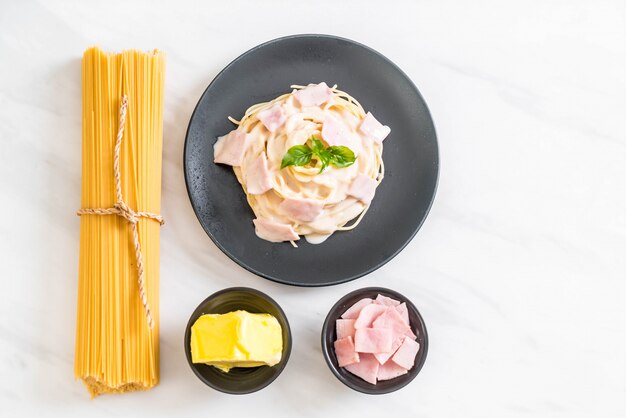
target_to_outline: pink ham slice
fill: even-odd
[[[325,82],[317,84],[310,84],[305,88],[301,90],[296,91],[294,95],[302,107],[317,106],[327,102],[331,99],[332,95],[332,91]]]
[[[420,346],[417,342],[409,338],[405,338],[402,344],[393,356],[391,360],[398,365],[407,369],[408,370],[412,368],[414,364],[416,356],[419,350]]]
[[[246,174],[246,184],[248,193],[255,195],[262,194],[269,190],[273,187],[272,181],[268,167],[267,159],[264,151],[251,165],[248,172]]]
[[[286,215],[300,222],[310,222],[316,219],[321,214],[323,207],[323,202],[318,200],[310,199],[296,199],[286,198],[279,206],[279,210]]]
[[[360,362],[352,364],[346,366],[345,369],[351,373],[359,377],[367,382],[375,385],[377,380],[377,376],[379,368],[379,363],[372,354],[364,353],[360,355]]]
[[[350,134],[343,122],[330,115],[325,117],[321,134],[323,139],[327,142],[329,146],[346,146],[352,149],[353,147]]]
[[[410,325],[410,321],[407,306],[405,302],[404,302],[399,305],[395,307],[395,308],[405,322],[406,323]],[[416,341],[417,337],[413,332],[412,330],[409,326],[409,328],[404,335]]]
[[[377,376],[377,380],[380,381],[393,379],[402,375],[407,374],[408,370],[402,367],[391,361],[387,362],[387,363],[380,365],[378,371]]]
[[[405,322],[405,323],[410,324],[407,306],[405,302],[403,302],[395,307],[395,308]]]
[[[355,351],[355,347],[352,336],[349,336],[344,338],[336,340],[334,343],[335,352],[338,362],[339,367],[344,367],[351,364],[360,362],[359,353]]]
[[[388,363],[388,361],[395,353],[401,345],[405,337],[406,336],[401,336],[401,337],[393,339],[391,348],[388,352],[380,353],[374,353],[374,355],[377,360],[381,365]]]
[[[287,119],[281,105],[275,103],[273,106],[258,113],[257,116],[258,118],[269,131],[273,133],[282,126],[286,119]]]
[[[405,336],[414,340],[418,339],[414,332],[410,329],[405,333]]]
[[[373,299],[369,298],[365,298],[358,301],[354,304],[345,312],[341,316],[341,318],[346,319],[356,319],[359,315],[363,307],[373,303]]]
[[[214,162],[235,166],[240,166],[246,149],[249,143],[251,136],[244,131],[239,129],[235,129],[224,136],[218,138],[217,142],[214,145]]]
[[[405,322],[397,311],[394,306],[387,306],[385,312],[378,317],[373,323],[372,325],[374,329],[388,329],[391,331],[392,343],[390,350],[375,354],[378,361],[382,364],[386,363],[403,342],[406,332],[410,329],[409,325]]]
[[[377,143],[382,143],[384,139],[388,136],[391,131],[391,129],[387,126],[382,125],[369,111],[365,117],[359,128],[360,131],[367,136]]]
[[[366,175],[362,174],[358,174],[353,181],[347,193],[347,194],[356,198],[360,200],[365,204],[369,204],[373,198],[375,194],[376,189],[378,185],[377,181]]]
[[[383,313],[387,310],[387,307],[380,305],[374,304],[370,304],[363,307],[360,312],[356,320],[355,325],[355,329],[366,328],[371,327],[373,322]]]
[[[336,319],[336,329],[337,339],[341,339],[349,336],[354,337],[355,335],[355,329],[354,327],[355,319]]]
[[[295,241],[299,239],[298,234],[293,229],[291,225],[279,223],[271,220],[258,218],[253,220],[257,236],[265,240],[272,242]]]
[[[385,307],[385,311],[381,314],[373,321],[372,326],[375,328],[388,328],[392,330],[396,336],[403,336],[411,327],[406,323],[402,317],[394,307]]]
[[[386,296],[379,294],[378,294],[374,302],[375,303],[382,305],[389,306],[395,306],[400,305],[400,302],[396,300]]]
[[[391,351],[392,343],[393,342],[391,330],[382,328],[378,329],[374,328],[362,328],[360,329],[356,329],[355,336],[355,349],[360,353],[386,353]]]

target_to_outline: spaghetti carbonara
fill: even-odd
[[[269,102],[252,105],[240,120],[228,118],[239,127],[218,139],[214,146],[214,162],[232,166],[256,218],[254,222],[257,237],[273,242],[289,241],[294,245],[302,234],[309,243],[321,243],[336,231],[343,231],[355,228],[365,214],[384,175],[382,142],[390,132],[390,128],[381,124],[350,95],[324,83],[290,87],[294,90]]]

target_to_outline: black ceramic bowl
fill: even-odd
[[[264,388],[274,381],[286,366],[291,352],[291,332],[287,318],[280,306],[269,296],[257,290],[243,287],[233,287],[216,292],[204,300],[195,310],[191,316],[186,328],[184,340],[184,348],[189,365],[197,377],[207,385],[219,391],[232,394],[248,394]],[[283,350],[281,361],[273,367],[265,366],[250,368],[233,368],[227,374],[214,367],[203,364],[196,364],[192,362],[190,345],[191,327],[201,315],[210,313],[222,314],[237,310],[245,310],[251,313],[269,313],[277,319],[282,328]]]
[[[428,336],[424,322],[419,312],[413,303],[401,294],[389,289],[378,287],[369,287],[356,290],[344,296],[330,310],[324,322],[321,337],[321,344],[324,357],[333,374],[345,385],[357,391],[368,394],[383,394],[395,391],[409,384],[419,373],[426,359],[428,348]],[[335,321],[349,308],[360,299],[369,298],[375,299],[378,294],[386,296],[406,303],[408,310],[411,329],[417,336],[417,342],[421,345],[416,357],[414,366],[406,374],[390,380],[381,381],[374,385],[363,380],[344,369],[339,367],[334,348],[334,342],[336,338],[336,330]]]

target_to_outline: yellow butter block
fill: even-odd
[[[191,351],[193,363],[205,363],[216,367],[223,371],[227,372],[233,367],[257,367],[263,365],[273,366],[281,360],[283,347],[281,327],[276,318],[269,314],[255,314],[241,310],[223,314],[206,314],[197,319],[191,329]]]

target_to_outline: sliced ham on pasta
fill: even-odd
[[[391,129],[387,126],[382,125],[369,111],[358,129],[364,134],[378,143],[382,143],[384,139],[388,136],[391,131]]]
[[[359,154],[362,150],[361,139],[351,131],[349,127],[341,120],[328,114],[324,120],[321,136],[326,143],[331,146],[344,146],[350,148],[355,154]]]
[[[325,117],[321,134],[323,139],[327,143],[332,146],[350,146],[349,136],[349,132],[346,126],[339,120],[333,116],[329,115]]]
[[[272,189],[273,185],[272,179],[268,167],[267,159],[265,153],[262,153],[260,157],[252,163],[249,170],[246,175],[247,190],[249,194],[256,195],[262,194]]]
[[[279,205],[279,209],[288,216],[300,222],[311,222],[317,218],[321,214],[324,205],[323,201],[312,199],[299,199],[287,198]]]
[[[378,184],[376,181],[365,175],[359,174],[354,180],[351,184],[347,194],[356,198],[366,204],[369,204],[373,198]]]
[[[355,228],[365,214],[384,175],[382,138],[387,130],[350,95],[324,83],[305,86],[292,86],[293,90],[269,102],[253,105],[245,113],[241,120],[229,119],[238,126],[235,130],[218,139],[214,146],[214,162],[233,166],[234,173],[246,193],[248,202],[256,218],[254,222],[257,236],[270,242],[295,241],[304,236],[309,243],[319,244],[337,231],[345,231]],[[327,159],[330,152],[345,152],[344,146],[354,156],[348,165]],[[299,150],[299,163],[283,166],[283,158],[293,148]],[[312,153],[314,147],[326,154]]]
[[[214,146],[214,163],[221,163],[233,166],[237,166],[241,165],[245,150],[251,138],[246,132],[237,129],[230,132],[226,135],[218,138],[218,140]]]
[[[286,224],[283,224],[266,219],[254,219],[253,222],[256,228],[255,229],[257,235],[261,238],[271,242],[294,241],[300,238],[290,225]]]
[[[328,86],[325,82],[317,84],[312,84],[294,93],[295,97],[301,106],[305,107],[314,106],[318,106],[323,104],[327,102],[332,98],[333,94],[332,90]]]
[[[282,126],[286,119],[286,117],[282,108],[279,104],[275,104],[275,105],[268,109],[259,112],[258,117],[265,127],[272,133]]]

